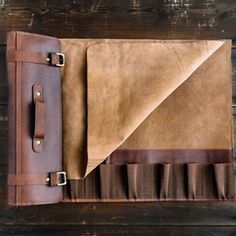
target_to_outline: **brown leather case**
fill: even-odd
[[[116,201],[230,201],[235,199],[232,152],[233,144],[231,77],[231,42],[227,40],[187,40],[95,39],[60,39],[39,35],[20,32],[9,32],[7,42],[7,54],[9,91],[9,146],[8,203],[14,205],[27,205],[63,202]]]
[[[66,180],[64,172],[62,172],[62,148],[61,141],[62,137],[61,130],[61,91],[60,70],[63,60],[60,50],[60,43],[58,39],[50,37],[20,32],[9,32],[7,40],[7,59],[9,90],[9,163],[8,186],[8,203],[11,205],[26,205],[55,203],[61,201],[63,197],[62,192],[62,186]]]

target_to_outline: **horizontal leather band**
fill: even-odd
[[[163,163],[187,163],[191,162],[208,163],[228,163],[232,162],[232,150],[220,149],[182,149],[176,150],[171,150],[117,150],[112,153],[104,162],[106,164],[127,164],[144,163],[148,164]]]
[[[63,66],[64,64],[64,55],[59,53],[47,53],[35,52],[19,50],[8,50],[7,53],[6,58],[7,62],[17,62],[15,61],[21,62],[32,63],[49,65],[54,66]]]
[[[65,172],[50,172],[52,173],[44,174],[8,174],[8,185],[40,185],[57,186],[64,185],[66,182],[66,176],[64,173]],[[63,177],[65,179],[61,179],[61,174],[63,173]]]

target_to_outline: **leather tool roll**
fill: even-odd
[[[153,40],[131,39],[60,39],[39,35],[20,32],[8,33],[7,50],[8,72],[10,93],[9,100],[9,179],[9,204],[26,205],[58,202],[117,201],[222,201],[234,200],[234,183],[232,153],[233,145],[231,65],[231,40]]]
[[[64,172],[62,172],[62,125],[61,102],[61,86],[60,67],[51,62],[50,54],[60,53],[60,41],[55,38],[19,32],[12,32],[8,34],[7,43],[7,58],[9,89],[9,153],[8,202],[12,205],[22,205],[43,204],[59,202],[63,199],[62,187],[61,185],[64,180]]]
[[[46,105],[44,100],[43,99],[43,90],[41,85],[34,85],[33,88],[33,94],[35,106],[35,124],[33,140],[33,147],[34,151],[39,152],[41,152],[43,148],[43,144],[45,133],[45,111],[46,113],[45,107]]]

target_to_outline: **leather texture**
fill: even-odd
[[[50,181],[50,173],[54,173],[62,170],[62,146],[61,142],[62,138],[61,130],[62,125],[61,120],[61,91],[60,68],[46,63],[48,53],[60,52],[60,43],[58,39],[50,37],[20,32],[9,32],[7,40],[7,58],[9,90],[9,170],[8,203],[12,205],[26,205],[55,203],[61,201],[63,197],[62,192],[62,186],[50,186],[47,182],[48,177]],[[43,64],[39,59],[34,55],[43,55],[44,59]],[[15,53],[15,58],[9,55],[13,52],[19,52],[19,54]],[[22,59],[22,52],[25,52]]]
[[[34,123],[34,127],[33,146],[34,151],[39,152],[41,152],[43,148],[43,145],[45,133],[45,118],[46,113],[45,108],[46,105],[44,100],[43,97],[43,90],[42,86],[38,85],[34,85],[33,88],[33,96],[35,111],[35,116],[34,114],[35,119]]]
[[[12,50],[14,49],[7,51],[6,58],[8,62],[16,62],[16,61],[20,62],[24,62],[40,64],[51,65],[56,66],[56,65],[61,63],[61,61],[60,56],[56,53],[50,53],[32,52],[20,50]]]
[[[228,163],[232,162],[232,150],[223,150],[217,149],[213,150],[207,149],[197,149],[167,150],[126,150],[118,149],[108,156],[104,162],[104,163],[109,164],[135,164],[139,163],[142,164],[147,163],[145,164],[168,163],[203,163],[207,164],[220,163]]]
[[[234,200],[232,157],[233,135],[231,97],[231,40],[169,40],[81,39],[58,39],[50,37],[20,32],[10,32],[7,41],[7,53],[9,92],[9,161],[8,192],[9,205],[28,205],[53,203],[61,201],[69,202],[98,201],[175,201]],[[69,180],[63,192],[61,184],[66,182],[66,175],[62,170],[66,170]],[[57,52],[64,53],[66,62],[64,68],[64,57]]]
[[[205,163],[164,163],[160,164],[101,164],[84,179],[80,180],[69,180],[67,187],[64,192],[64,202],[121,202],[128,201],[130,202],[151,201],[234,201],[234,176],[232,170],[232,163],[207,164]]]
[[[233,136],[231,97],[231,42],[227,40],[138,40],[80,39],[60,39],[63,52],[68,60],[62,72],[63,110],[63,162],[69,178],[64,194],[64,202],[102,201],[195,201],[234,200],[234,190],[232,160]]]
[[[70,179],[80,179],[84,177],[116,150],[139,150],[143,151],[160,150],[166,151],[188,150],[224,150],[230,154],[233,147],[231,97],[232,99],[231,76],[231,40],[146,40],[60,39],[63,52],[67,58],[67,62],[62,72],[63,114],[63,147],[64,165]],[[228,160],[232,160],[231,153]]]
[[[13,186],[17,185],[21,186],[34,185],[40,185],[57,186],[64,182],[64,181],[65,180],[61,179],[61,175],[56,172],[51,172],[48,174],[9,174],[8,177],[8,185],[12,185]]]

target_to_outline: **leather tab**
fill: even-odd
[[[43,64],[52,66],[56,66],[60,67],[64,66],[65,62],[64,54],[60,53],[53,52],[49,53],[44,53],[34,52],[19,50],[8,50],[7,53],[6,58],[7,62],[17,62],[15,61],[22,62],[30,63]]]
[[[47,185],[52,187],[57,186],[65,185],[67,180],[66,177],[66,173],[64,172],[50,172],[52,173],[44,174],[8,174],[8,185]]]
[[[34,128],[33,145],[33,150],[36,152],[41,152],[43,148],[43,144],[45,132],[45,103],[43,99],[43,89],[41,85],[34,85],[33,88],[33,99],[35,103],[35,124]]]

